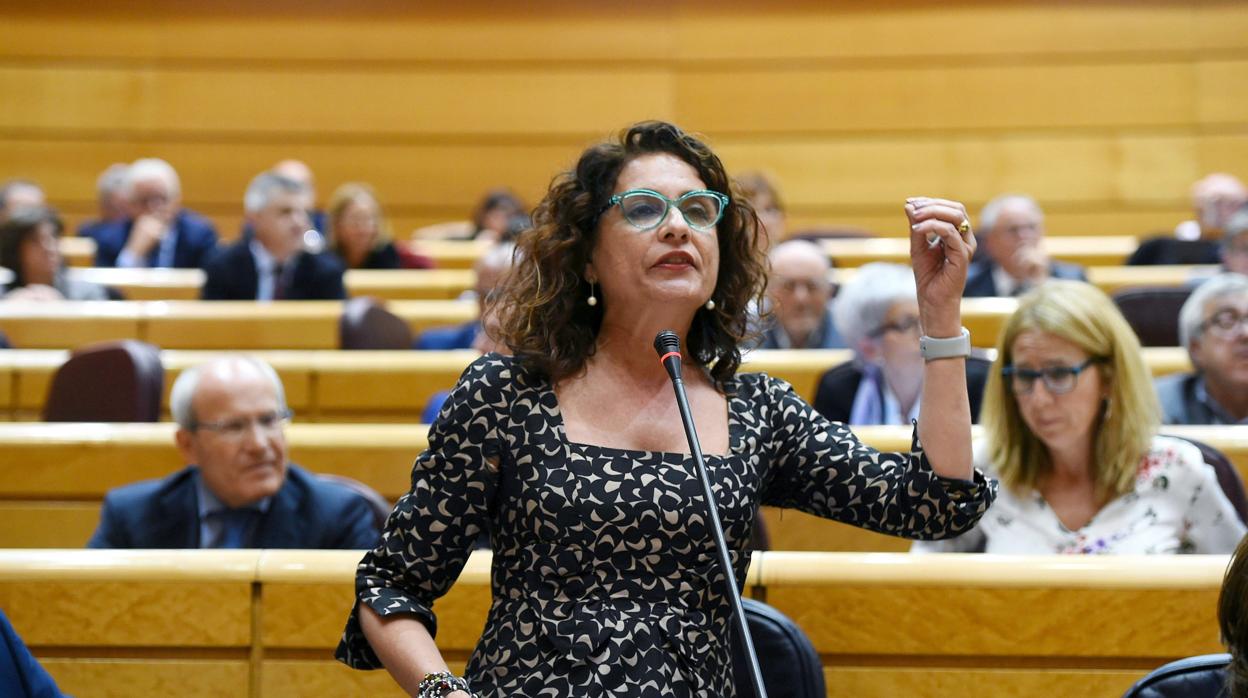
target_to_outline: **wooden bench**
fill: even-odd
[[[426,351],[269,350],[250,353],[272,364],[283,380],[289,404],[300,421],[333,421],[412,422],[418,417],[434,391],[449,389],[477,354],[470,350]],[[69,351],[16,349],[0,352],[0,421],[39,420],[54,372],[68,359]],[[761,350],[747,354],[742,371],[761,371],[787,380],[804,399],[812,402],[822,373],[852,358],[849,350],[811,350],[805,351]],[[167,409],[169,390],[180,371],[220,354],[212,350],[165,350],[161,355],[165,370],[165,404]],[[1155,376],[1191,369],[1187,352],[1178,348],[1144,348],[1144,356]]]
[[[425,299],[456,299],[475,285],[475,272],[470,269],[449,268],[424,270],[348,270],[343,279],[350,296],[371,296],[388,300]],[[96,268],[70,268],[69,274],[71,278],[109,286],[121,291],[127,300],[197,300],[204,280],[204,273],[199,269]],[[1217,267],[1189,265],[1149,265],[1145,266],[1100,266],[1087,268],[1089,280],[1107,293],[1134,287],[1175,287],[1191,283],[1193,279],[1212,274]],[[833,269],[835,283],[844,284],[856,276],[858,267]]]
[[[762,552],[754,554],[745,594],[764,599],[801,625],[822,657],[828,696],[1059,695],[1118,695],[1147,671],[1177,657],[1220,651],[1215,606],[1227,556],[1075,557],[924,556]],[[355,672],[330,658],[352,603],[357,551],[8,551],[0,551],[0,602],[21,635],[64,690],[77,696],[178,694],[264,697],[314,695],[402,695],[385,672]],[[453,669],[459,672],[479,637],[489,603],[489,552],[474,552],[454,588],[433,607],[439,618],[439,645]]]
[[[109,489],[141,480],[161,477],[183,467],[173,444],[174,424],[80,424],[0,423],[0,451],[6,454],[0,465],[0,547],[77,547],[83,545],[97,525],[100,502]],[[291,460],[311,470],[348,476],[366,483],[392,501],[409,489],[412,462],[427,445],[425,425],[339,424],[294,424],[287,429]],[[908,549],[909,542],[789,510],[763,508],[773,550],[895,551]],[[1248,479],[1248,426],[1166,427],[1164,432],[1196,438],[1221,449],[1235,464],[1243,478]],[[867,443],[886,452],[908,450],[912,431],[907,427],[855,427],[855,432]]]
[[[0,304],[0,328],[14,346],[24,348],[73,348],[89,342],[127,338],[139,339],[167,349],[338,349],[339,340],[338,326],[343,304],[337,301],[310,301],[262,303],[247,301],[109,301],[53,303],[15,302]],[[407,322],[415,334],[431,327],[463,323],[476,317],[477,309],[475,302],[448,300],[409,300],[387,303],[387,308]]]

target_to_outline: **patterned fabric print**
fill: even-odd
[[[456,579],[481,528],[489,529],[494,553],[491,583],[494,598],[483,633],[465,674],[481,696],[733,696],[728,606],[692,458],[681,454],[624,450],[568,442],[554,392],[547,381],[524,370],[514,359],[490,354],[468,367],[429,434],[429,449],[415,461],[411,491],[398,501],[379,546],[364,557],[357,572],[357,598],[382,615],[413,614],[435,631],[432,604]],[[881,454],[861,445],[845,427],[828,423],[779,380],[756,374],[739,376],[729,391],[730,454],[706,458],[739,587],[749,564],[748,540],[759,503],[777,504],[908,537],[946,537],[970,529],[992,502],[996,485],[977,472],[972,482],[935,477],[916,442],[913,454]],[[335,656],[355,668],[380,668],[380,663],[361,632],[354,608]]]

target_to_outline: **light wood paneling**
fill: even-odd
[[[401,698],[408,695],[397,684],[386,671],[357,671],[337,662],[325,660],[265,660],[262,665],[260,694],[266,698],[303,698],[307,696],[369,696]],[[462,663],[447,662],[455,673],[462,675]]]
[[[65,694],[81,698],[130,698],[134,696],[176,696],[190,698],[213,698],[247,695],[250,677],[250,666],[247,660],[143,659],[98,658],[93,659],[63,658],[45,655],[37,657]]]
[[[84,547],[99,523],[99,513],[101,506],[100,502],[37,502],[0,500],[0,548],[45,548]]]

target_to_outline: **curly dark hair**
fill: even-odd
[[[719,158],[701,140],[668,123],[648,120],[621,131],[617,138],[589,147],[580,157],[574,170],[557,175],[533,215],[533,228],[517,238],[516,264],[496,300],[500,320],[499,337],[525,365],[542,373],[555,382],[580,372],[595,349],[604,306],[590,306],[585,302],[591,291],[584,274],[597,241],[599,214],[612,196],[618,175],[624,166],[641,155],[660,153],[671,154],[692,166],[709,189],[730,194],[730,201],[716,230],[720,260],[714,310],[698,309],[684,343],[686,359],[707,368],[713,380],[721,386],[736,372],[741,360],[739,345],[750,334],[749,307],[760,300],[766,277],[766,258],[760,247],[758,217],[733,184]]]
[[[1221,636],[1231,655],[1226,686],[1230,696],[1241,698],[1248,695],[1248,536],[1244,536],[1233,555],[1225,574],[1218,604],[1218,614]]]

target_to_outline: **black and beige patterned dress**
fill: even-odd
[[[728,605],[692,458],[683,454],[616,449],[568,442],[553,387],[513,358],[490,354],[472,363],[450,395],[412,472],[412,490],[399,500],[378,547],[364,556],[357,573],[357,603],[365,603],[381,615],[412,614],[434,630],[433,602],[453,585],[482,529],[489,531],[493,551],[492,602],[484,632],[465,672],[474,690],[485,697],[733,696]],[[739,585],[751,558],[746,546],[760,504],[790,507],[882,532],[925,540],[954,536],[972,527],[992,502],[996,485],[976,472],[973,482],[936,477],[916,441],[910,454],[881,453],[861,444],[845,426],[827,422],[780,380],[760,374],[741,374],[728,385],[730,454],[706,457]],[[362,631],[354,608],[335,656],[355,668],[381,668]]]

